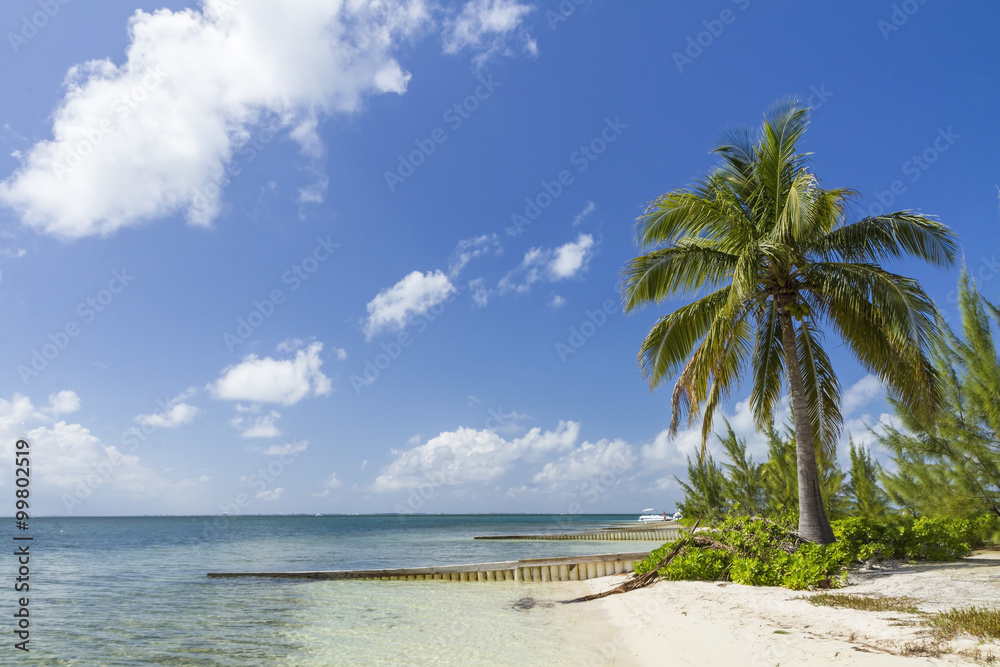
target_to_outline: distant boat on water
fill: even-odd
[[[641,517],[637,520],[642,523],[650,523],[672,521],[676,521],[680,520],[682,515],[679,511],[674,513],[673,515],[669,515],[665,512],[660,512],[652,508],[647,508],[642,511]]]

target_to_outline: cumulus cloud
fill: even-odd
[[[368,315],[363,328],[368,339],[384,329],[398,330],[403,328],[414,319],[426,313],[432,308],[443,302],[457,291],[448,277],[440,270],[424,273],[415,270],[393,286],[383,290],[367,304]]]
[[[685,464],[688,456],[695,462],[700,454],[701,444],[701,421],[697,418],[689,427],[680,429],[674,438],[670,438],[666,429],[657,434],[654,440],[641,448],[642,461],[648,466],[657,467]],[[721,409],[716,413],[713,425],[713,434],[708,437],[707,450],[717,458],[722,451],[715,434],[725,434],[725,424],[723,417],[728,420],[738,438],[746,440],[748,453],[759,461],[765,459],[768,448],[766,435],[757,431],[748,399],[736,403],[731,413]],[[779,427],[791,417],[787,400],[783,399],[778,406],[774,416],[775,424]]]
[[[593,236],[586,234],[581,234],[576,241],[565,244],[555,249],[555,255],[550,264],[549,269],[552,280],[559,280],[573,277],[578,273],[586,270],[587,263],[591,255],[591,250],[594,244]]]
[[[48,399],[50,405],[48,409],[42,409],[52,415],[68,414],[76,411],[80,408],[81,402],[79,397],[73,390],[64,390],[49,395]]]
[[[185,403],[179,403],[174,405],[164,412],[149,414],[138,415],[134,420],[142,426],[147,426],[161,428],[172,428],[189,423],[192,421],[199,411],[198,407]]]
[[[160,402],[161,411],[149,414],[141,414],[135,417],[134,421],[143,426],[155,428],[173,428],[190,423],[199,412],[199,408],[186,402],[198,392],[194,386],[189,388],[166,403]]]
[[[320,117],[357,111],[367,96],[405,91],[410,78],[393,56],[396,46],[430,22],[430,11],[423,0],[379,0],[368,2],[325,0],[263,0],[238,4],[227,0],[205,0],[201,9],[137,11],[129,21],[130,41],[123,64],[97,59],[71,68],[64,81],[65,96],[53,114],[52,135],[21,154],[21,167],[0,185],[0,199],[18,213],[24,223],[43,232],[65,238],[105,235],[150,219],[182,213],[191,224],[208,225],[218,215],[228,171],[254,158],[278,132],[286,131],[313,159],[321,150],[316,128]],[[319,201],[325,188],[317,184],[303,189],[302,201]],[[453,43],[461,45],[490,32],[488,25],[479,32],[471,28]]]
[[[568,454],[546,464],[541,471],[534,476],[532,482],[555,484],[562,482],[587,480],[612,470],[619,474],[632,468],[637,460],[632,447],[621,439],[610,440],[602,440],[596,443],[585,442],[579,447]]]
[[[224,369],[219,379],[207,387],[215,398],[225,400],[242,400],[261,403],[276,403],[286,405],[294,405],[307,396],[320,396],[329,394],[332,390],[329,378],[322,373],[320,354],[324,344],[316,342],[303,349],[299,349],[293,359],[279,360],[268,357],[260,358],[255,355],[248,355],[241,363]]]
[[[377,492],[419,487],[428,483],[437,486],[490,481],[506,473],[518,459],[534,461],[545,455],[572,448],[579,435],[579,423],[561,421],[555,431],[542,431],[538,428],[532,429],[522,437],[508,441],[494,431],[463,428],[441,434],[416,447],[395,453],[397,459],[381,470],[373,486]]]
[[[270,438],[279,437],[282,435],[275,423],[281,416],[277,411],[272,410],[266,415],[260,415],[256,417],[251,417],[244,414],[238,414],[231,419],[230,425],[237,429],[241,430],[241,437],[246,438]]]
[[[51,394],[48,405],[36,407],[30,398],[16,393],[9,399],[0,398],[0,468],[9,470],[13,462],[16,440],[23,438],[30,443],[33,489],[38,495],[35,512],[58,514],[76,513],[95,493],[105,497],[111,494],[132,498],[159,498],[166,501],[175,501],[188,492],[184,484],[172,482],[161,477],[155,472],[140,465],[138,457],[103,444],[90,430],[81,424],[55,420],[54,416],[79,409],[79,399],[74,392],[67,390]],[[14,475],[5,473],[0,480],[12,480]],[[7,485],[8,481],[0,481],[0,486]]]
[[[579,234],[576,240],[555,248],[533,248],[527,251],[520,265],[502,278],[497,287],[500,293],[521,293],[528,292],[534,283],[544,280],[554,282],[575,277],[587,270],[589,261],[593,254],[594,240],[590,234]]]
[[[267,501],[274,501],[279,499],[285,490],[281,487],[278,487],[271,490],[264,490],[255,495],[256,499]]]
[[[535,9],[532,6],[520,3],[515,0],[472,0],[465,4],[458,15],[445,21],[444,47],[445,53],[455,53],[465,48],[471,47],[481,52],[475,59],[477,64],[481,65],[495,54],[505,54],[509,52],[508,42],[526,15]],[[520,34],[524,50],[533,55],[537,54],[537,44],[528,34]]]

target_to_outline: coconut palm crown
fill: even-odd
[[[689,188],[671,191],[650,202],[637,224],[637,244],[643,254],[627,263],[623,271],[623,296],[627,312],[671,298],[695,299],[657,320],[642,345],[638,363],[653,390],[675,375],[670,433],[676,433],[684,409],[691,424],[703,410],[701,454],[703,458],[714,412],[750,369],[750,405],[758,428],[767,428],[787,382],[796,438],[800,534],[820,544],[834,541],[820,493],[815,446],[835,447],[842,423],[839,381],[822,343],[824,327],[832,328],[861,364],[911,409],[932,416],[939,401],[936,372],[925,351],[937,335],[935,306],[916,280],[885,271],[878,262],[911,256],[937,266],[951,266],[957,252],[955,236],[945,225],[911,211],[897,211],[846,223],[850,201],[858,195],[851,189],[824,189],[811,170],[811,160],[797,146],[808,124],[808,109],[792,98],[773,104],[756,134],[743,127],[726,132],[716,149],[721,164]]]

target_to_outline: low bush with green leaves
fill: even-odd
[[[651,571],[684,540],[684,544],[676,557],[658,572],[663,578],[673,580],[725,580],[748,585],[779,586],[800,590],[818,587],[835,587],[843,581],[845,570],[853,563],[895,559],[949,561],[968,555],[973,547],[996,541],[1000,528],[1000,517],[993,515],[970,520],[927,517],[890,516],[881,518],[853,517],[831,522],[838,541],[830,545],[802,543],[794,533],[792,516],[786,516],[777,520],[731,514],[718,525],[677,541],[668,542],[634,565],[636,573],[641,574]]]

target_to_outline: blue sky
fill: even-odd
[[[618,291],[620,267],[634,255],[633,222],[647,200],[689,183],[714,165],[709,151],[723,128],[758,124],[769,103],[798,94],[815,109],[804,142],[825,185],[859,190],[856,218],[889,206],[935,214],[959,234],[969,268],[988,296],[995,296],[997,217],[997,8],[993,3],[852,2],[833,5],[745,0],[701,3],[513,0],[336,2],[104,2],[98,11],[80,2],[14,0],[3,4],[0,194],[0,448],[9,455],[18,436],[32,440],[34,511],[45,514],[361,512],[633,512],[652,505],[670,510],[681,496],[673,478],[697,444],[696,428],[668,440],[669,386],[652,394],[637,370],[636,353],[647,330],[672,304],[623,316]],[[847,428],[860,441],[887,410],[882,389],[830,338],[844,391]],[[957,274],[903,263],[953,319]],[[764,455],[740,390],[723,410],[760,459]],[[0,488],[12,486],[11,456],[4,456]]]

